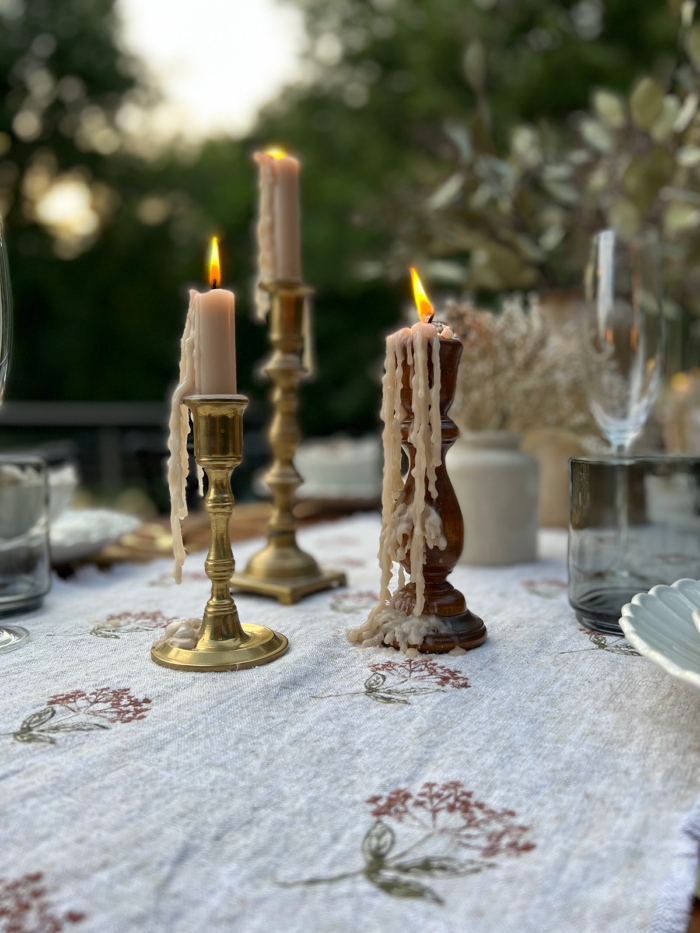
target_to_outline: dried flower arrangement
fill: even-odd
[[[661,411],[661,419],[665,448],[669,453],[696,456],[700,455],[700,370],[694,369],[687,373],[676,373],[670,381],[669,390]]]
[[[479,310],[467,302],[447,301],[440,315],[463,343],[464,348],[459,370],[456,398],[451,413],[458,425],[467,431],[507,429],[518,432],[537,427],[556,427],[582,432],[595,432],[585,389],[585,362],[573,325],[554,327],[542,316],[536,296],[530,296],[528,309],[520,296],[512,296],[505,301],[500,314]]]

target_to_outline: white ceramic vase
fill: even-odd
[[[479,565],[504,565],[537,560],[538,500],[538,464],[534,457],[519,449],[522,436],[505,431],[483,431],[479,432],[463,432],[447,456],[447,467],[464,519],[464,547],[459,563]]]

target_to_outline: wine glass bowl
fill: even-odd
[[[660,390],[665,344],[665,326],[657,238],[650,232],[626,241],[612,230],[603,230],[594,237],[584,276],[585,311],[582,338],[586,383],[590,408],[600,430],[612,446],[615,458],[598,464],[571,460],[571,521],[569,541],[569,599],[581,623],[609,634],[622,634],[617,622],[623,605],[645,586],[645,574],[654,563],[639,544],[640,533],[650,547],[658,542],[660,533],[652,524],[648,530],[634,510],[628,483],[638,461],[624,457],[645,425]]]
[[[586,320],[584,342],[588,396],[592,412],[601,431],[618,455],[623,454],[643,428],[658,395],[661,383],[665,333],[658,245],[655,235],[649,232],[626,242],[611,230],[603,230],[593,238],[590,256],[584,278]]]

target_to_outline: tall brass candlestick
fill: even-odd
[[[302,362],[304,303],[311,290],[300,283],[276,281],[262,285],[271,295],[270,337],[273,353],[264,370],[274,384],[272,396],[274,412],[268,435],[274,461],[265,479],[272,492],[273,512],[268,525],[267,545],[250,559],[244,573],[235,573],[231,579],[231,585],[239,590],[276,597],[283,604],[291,605],[309,594],[346,584],[345,573],[321,570],[313,557],[300,549],[296,541],[297,522],[293,515],[294,493],[303,481],[292,462],[301,438],[296,412],[298,407],[298,386],[305,373]]]
[[[229,590],[229,581],[235,567],[228,530],[234,504],[230,481],[233,469],[242,461],[242,416],[248,401],[244,396],[190,396],[184,399],[192,413],[196,462],[206,471],[209,484],[204,506],[209,513],[212,532],[210,549],[205,562],[205,570],[212,582],[212,594],[206,606],[196,647],[190,650],[166,643],[150,650],[153,660],[166,667],[194,671],[214,671],[233,670],[261,665],[279,658],[289,646],[285,636],[259,625],[241,625],[236,607]]]

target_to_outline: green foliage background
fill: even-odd
[[[5,151],[0,160],[0,196],[4,204],[15,300],[15,343],[7,395],[15,399],[161,399],[174,379],[188,286],[202,281],[207,236],[221,236],[226,283],[237,291],[240,388],[253,396],[266,391],[253,374],[266,349],[265,331],[250,320],[250,286],[254,273],[254,215],[258,182],[250,154],[262,144],[283,143],[303,160],[303,230],[305,278],[316,287],[317,381],[306,385],[303,416],[306,433],[362,432],[376,427],[379,398],[376,361],[382,354],[382,336],[398,319],[408,292],[407,278],[384,275],[382,263],[401,225],[402,209],[417,192],[440,178],[452,152],[443,126],[452,118],[468,119],[476,135],[484,115],[477,92],[465,81],[465,70],[482,75],[492,113],[494,138],[504,139],[514,121],[559,118],[588,103],[591,90],[601,84],[627,92],[635,78],[652,70],[663,83],[675,52],[676,25],[670,9],[659,0],[412,0],[296,0],[307,21],[309,82],[287,90],[262,113],[250,138],[210,140],[193,159],[182,159],[175,150],[149,162],[120,146],[95,148],[81,137],[80,127],[90,112],[119,135],[119,109],[143,84],[138,63],[130,61],[116,45],[114,0],[5,0],[0,6],[0,125]],[[117,194],[93,245],[75,258],[59,258],[52,235],[37,220],[26,200],[27,178],[42,159],[57,174],[74,171]],[[18,114],[28,109],[39,114],[41,133],[30,141],[15,132]],[[171,205],[161,223],[140,220],[140,205],[150,196]],[[44,70],[54,87],[37,97],[37,72]],[[67,91],[66,77],[79,77],[77,98]]]

